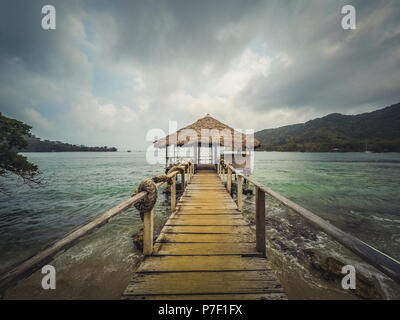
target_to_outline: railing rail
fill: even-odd
[[[79,227],[62,238],[36,254],[27,259],[0,275],[0,297],[2,292],[13,284],[35,272],[42,266],[50,261],[58,253],[69,248],[85,236],[104,225],[117,215],[125,211],[133,205],[144,199],[147,195],[147,191],[142,191],[107,211],[83,226]],[[186,185],[185,181],[190,182],[194,173],[194,166],[191,162],[186,165],[176,166],[182,169],[179,171],[174,171],[166,176],[172,180],[171,195],[171,211],[175,211],[176,201],[176,177],[181,171],[183,191]],[[143,238],[143,255],[151,255],[153,251],[154,207],[151,211],[144,213],[143,218],[144,225]],[[157,189],[168,182],[158,182],[156,185]]]
[[[256,187],[256,239],[257,251],[265,254],[265,194],[267,194],[302,216],[308,221],[325,232],[365,261],[385,274],[398,283],[400,283],[400,262],[353,236],[341,230],[315,214],[260,183],[254,179],[239,172],[233,167],[222,163],[217,165],[217,172],[225,182],[225,175],[226,177],[227,191],[231,192],[232,172],[236,175],[238,195],[237,199],[238,207],[241,212],[243,207],[242,200],[242,184],[243,180],[248,181]]]

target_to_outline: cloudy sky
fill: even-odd
[[[315,0],[238,1],[234,0],[190,1],[186,0],[122,1],[97,0],[75,1],[0,0],[0,113],[22,120],[33,126],[33,133],[43,138],[81,144],[115,146],[121,149],[144,149],[149,143],[145,138],[147,131],[153,128],[168,129],[168,120],[176,120],[180,128],[209,113],[219,120],[237,128],[257,130],[302,122],[334,112],[353,114],[377,109],[400,101],[400,4],[398,0],[321,1]],[[50,3],[56,7],[57,29],[45,31],[41,27],[41,7]],[[341,26],[341,7],[347,4],[355,6],[357,14],[357,30],[343,30]]]

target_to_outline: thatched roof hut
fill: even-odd
[[[183,128],[174,133],[169,135],[154,142],[155,147],[160,148],[164,148],[169,145],[186,146],[196,144],[207,145],[218,145],[226,147],[233,147],[247,149],[246,142],[246,138],[249,138],[250,148],[257,148],[260,146],[260,142],[255,138],[247,137],[246,134],[239,132],[215,119],[208,114],[206,116],[198,120],[194,123]]]

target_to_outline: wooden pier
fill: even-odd
[[[176,209],[168,220],[154,244],[152,255],[147,256],[137,270],[131,282],[123,293],[123,299],[285,299],[285,294],[274,272],[267,265],[267,260],[262,252],[257,252],[255,235],[243,217],[236,204],[226,189],[222,181],[215,170],[198,170],[185,190],[178,203]]]
[[[143,242],[143,260],[122,296],[123,299],[286,299],[285,295],[274,273],[269,267],[266,250],[266,228],[265,219],[266,197],[272,197],[324,232],[396,282],[400,284],[400,262],[353,236],[341,230],[313,213],[258,182],[250,176],[249,168],[228,157],[228,153],[219,153],[222,148],[235,149],[239,146],[239,161],[244,155],[247,160],[251,160],[250,155],[260,143],[254,138],[249,140],[247,136],[207,115],[194,123],[154,142],[155,148],[165,148],[166,174],[142,181],[132,196],[84,225],[75,229],[36,254],[21,262],[0,275],[0,296],[8,288],[50,262],[55,255],[67,249],[132,206],[139,210],[144,225]],[[158,189],[165,184],[170,189],[171,215],[154,243],[154,210]],[[255,234],[242,216],[243,185],[252,185],[255,192]],[[184,192],[176,205],[176,179],[180,175]],[[186,158],[177,153],[177,148],[192,149],[193,153]],[[208,170],[202,170],[206,165],[201,151],[204,145],[209,151],[207,156]],[[237,202],[230,196],[233,184],[236,184]],[[203,137],[203,130],[210,134]]]

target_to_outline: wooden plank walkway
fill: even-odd
[[[228,193],[216,172],[211,170],[200,170],[193,177],[192,182],[188,185],[177,206],[177,210],[172,214],[155,243],[153,255],[146,257],[140,266],[123,294],[122,299],[247,299],[286,299],[284,292],[273,270],[267,267],[267,261],[256,252],[255,236],[237,208],[236,204]]]

